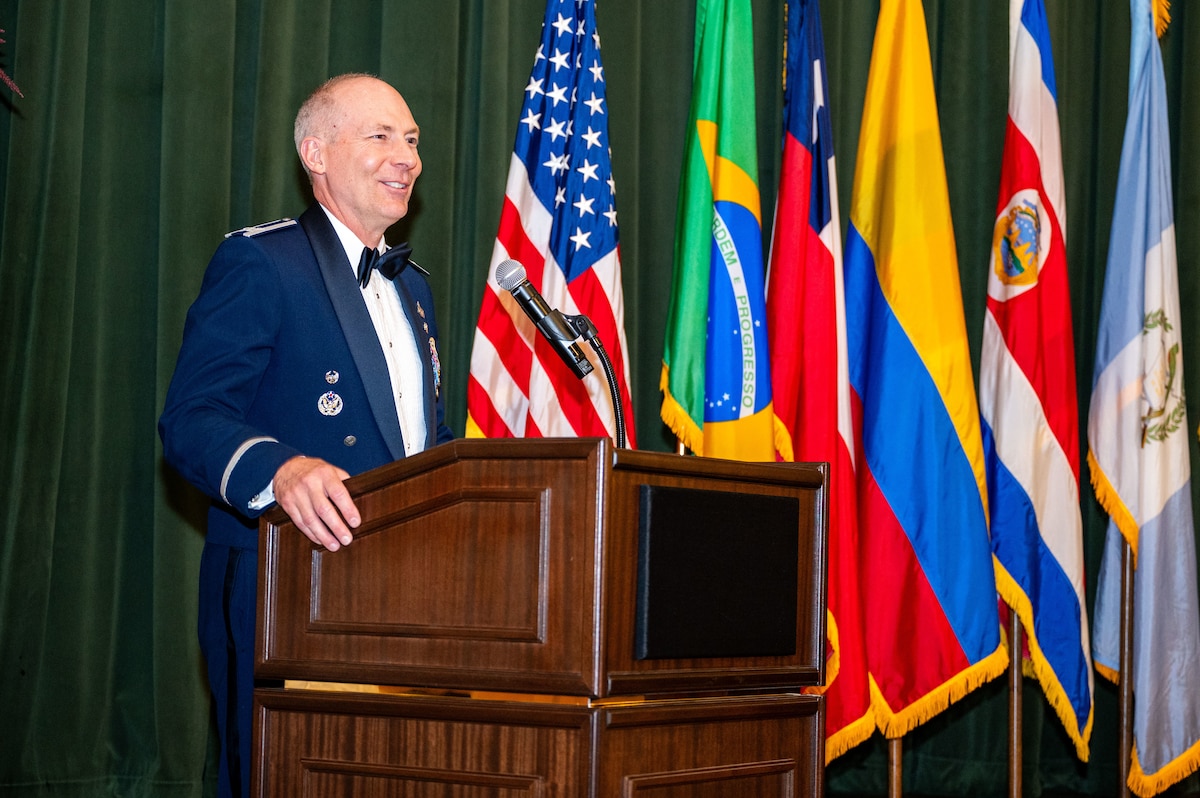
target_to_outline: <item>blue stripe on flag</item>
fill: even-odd
[[[1086,727],[1091,707],[1089,684],[1090,663],[1084,654],[1080,639],[1082,608],[1072,582],[1041,536],[1035,510],[1029,496],[996,453],[993,431],[986,421],[982,424],[983,444],[988,471],[988,489],[993,528],[1007,530],[1003,536],[992,535],[993,551],[1030,601],[1038,644],[1071,703],[1080,729]],[[1073,639],[1060,634],[1064,628],[1076,631]]]
[[[1023,4],[1021,16],[1021,23],[1028,31],[1037,44],[1041,62],[1042,80],[1057,103],[1057,92],[1051,45],[1048,26],[1043,2],[1027,2]]]
[[[968,660],[974,663],[993,653],[996,645],[997,616],[978,612],[978,607],[996,603],[993,564],[985,548],[965,544],[970,531],[986,529],[983,504],[973,470],[938,389],[885,298],[879,283],[873,254],[854,226],[850,225],[845,252],[847,327],[851,385],[864,403],[863,418],[876,421],[862,432],[867,465],[909,538],[923,570]],[[920,457],[938,458],[937,467],[921,467]],[[946,530],[962,530],[960,535],[945,534]]]

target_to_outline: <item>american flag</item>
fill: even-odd
[[[523,91],[523,99],[501,216],[472,352],[468,386],[468,437],[570,437],[616,436],[616,426],[611,397],[599,360],[588,345],[580,343],[596,370],[582,381],[574,376],[517,305],[510,294],[497,285],[494,272],[499,263],[513,258],[525,266],[529,281],[553,307],[569,315],[584,314],[594,323],[618,379],[630,446],[634,445],[615,199],[608,131],[608,108],[594,0],[549,0],[531,75]]]

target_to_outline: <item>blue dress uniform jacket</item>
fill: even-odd
[[[218,503],[210,515],[207,541],[249,549],[258,546],[252,501],[268,485],[281,464],[295,455],[319,456],[355,475],[404,456],[404,446],[384,355],[345,252],[323,210],[315,203],[295,222],[280,222],[231,234],[219,247],[208,266],[199,297],[189,311],[181,351],[159,426],[167,462]],[[426,448],[454,437],[445,424],[437,348],[438,334],[430,287],[418,270],[409,265],[394,281],[422,357],[427,427]]]
[[[227,237],[211,259],[198,297],[188,312],[181,350],[159,425],[166,461],[213,499],[200,569],[199,636],[214,702],[221,748],[217,787],[219,797],[250,794],[254,647],[257,597],[257,521],[257,495],[268,487],[281,463],[296,455],[317,456],[355,475],[404,456],[404,444],[384,354],[346,253],[324,211],[316,203],[298,218],[245,229]],[[432,294],[422,274],[410,264],[393,281],[422,357],[427,447],[454,437],[445,423]]]

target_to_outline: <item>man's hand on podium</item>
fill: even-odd
[[[296,525],[298,529],[314,543],[334,552],[354,539],[351,530],[361,524],[361,516],[343,482],[350,477],[348,472],[321,459],[299,456],[288,460],[277,470],[273,482],[276,501]]]

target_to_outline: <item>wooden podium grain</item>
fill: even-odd
[[[455,441],[354,478],[348,484],[365,519],[352,545],[334,554],[312,546],[276,508],[261,521],[256,677],[286,684],[255,690],[253,785],[260,796],[361,796],[365,798],[508,798],[517,796],[683,798],[821,795],[824,736],[822,699],[800,691],[824,682],[827,471],[824,464],[757,464],[615,449],[607,439]],[[646,495],[662,488],[752,504],[782,496],[799,508],[795,532],[795,639],[784,653],[638,658],[635,639],[646,630]]]

